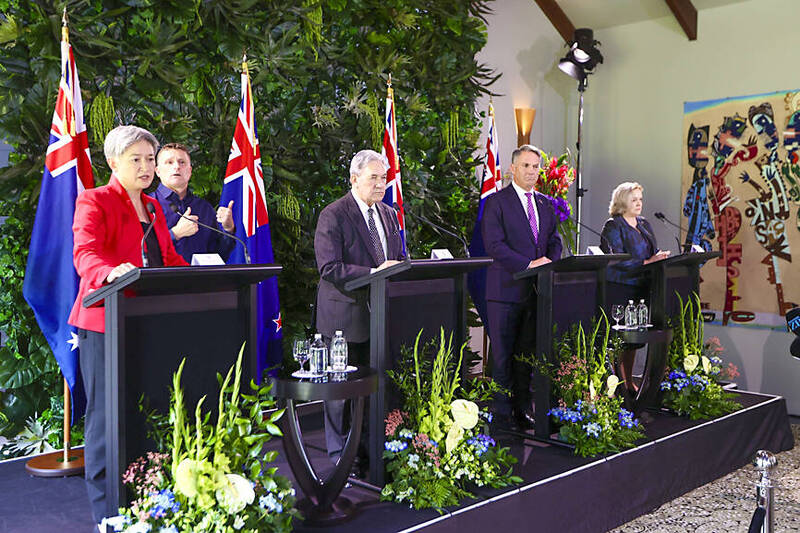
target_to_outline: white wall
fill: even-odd
[[[679,220],[681,201],[681,165],[684,143],[682,128],[684,102],[800,88],[796,66],[797,22],[800,18],[800,3],[796,0],[752,0],[699,12],[697,41],[689,42],[673,17],[669,17],[596,31],[606,61],[591,79],[586,96],[584,154],[586,162],[584,176],[589,190],[584,210],[585,222],[599,228],[607,216],[607,205],[611,190],[622,178],[631,177],[645,185],[645,216],[661,210],[673,220]],[[726,359],[733,361],[743,371],[739,383],[745,388],[787,396],[790,413],[800,413],[800,361],[789,356],[788,349],[792,336],[785,331],[732,326],[710,326],[706,334],[719,336],[726,348]],[[675,248],[673,233],[661,224],[654,224],[661,246]]]
[[[675,221],[680,217],[680,188],[683,139],[682,126],[684,102],[800,88],[796,56],[800,0],[752,0],[698,12],[698,40],[689,41],[673,16],[595,31],[605,61],[590,79],[586,97],[583,156],[585,186],[589,188],[583,210],[584,222],[599,229],[606,218],[611,189],[623,178],[634,178],[645,186],[645,216],[660,210]],[[478,58],[504,74],[493,90],[506,96],[495,98],[504,170],[508,168],[510,151],[515,143],[513,107],[524,105],[538,108],[531,141],[549,151],[561,152],[567,146],[574,150],[577,100],[574,82],[554,67],[564,50],[563,41],[532,0],[504,0],[493,5],[497,12],[489,19],[488,44]],[[719,336],[726,348],[726,359],[736,363],[743,375],[738,381],[743,388],[786,395],[791,413],[800,415],[800,362],[788,356],[791,335],[783,331],[735,327],[709,326],[706,334]],[[660,224],[653,224],[662,247],[675,247],[673,233]],[[597,238],[586,235],[583,244],[595,244]]]
[[[477,55],[478,61],[503,74],[489,89],[498,95],[493,98],[500,144],[502,169],[505,174],[510,166],[510,154],[516,147],[516,135],[514,113],[514,107],[533,107],[537,111],[531,135],[531,142],[548,152],[562,153],[567,143],[565,124],[569,109],[570,98],[575,90],[575,82],[557,69],[557,61],[566,51],[564,41],[532,0],[500,0],[491,5],[496,12],[488,18],[488,41],[486,47]],[[485,112],[488,106],[489,97],[480,98],[477,110]],[[486,127],[480,146],[485,146]]]

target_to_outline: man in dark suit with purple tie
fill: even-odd
[[[382,201],[385,191],[388,163],[385,156],[371,150],[362,150],[353,157],[350,167],[350,191],[323,209],[317,223],[314,245],[317,265],[320,275],[317,297],[316,316],[316,328],[328,342],[337,330],[341,330],[348,342],[349,359],[359,365],[369,364],[369,325],[368,296],[364,291],[350,292],[344,289],[345,283],[397,263],[404,258],[404,254],[396,212]],[[325,430],[328,453],[333,460],[338,459],[346,438],[345,401],[325,403]]]
[[[534,268],[559,259],[563,247],[557,229],[557,219],[550,200],[533,189],[539,177],[540,151],[531,145],[523,145],[513,152],[511,168],[513,179],[511,184],[489,198],[486,203],[481,225],[482,234],[487,253],[495,260],[488,269],[486,291],[488,323],[491,344],[493,380],[512,393],[511,397],[505,394],[496,395],[494,402],[494,414],[500,427],[510,425],[513,420],[521,430],[533,427],[533,420],[530,414],[530,369],[516,361],[513,356],[519,349],[517,343],[523,323],[523,311],[531,308],[529,300],[533,292],[531,282],[526,280],[515,281],[512,275],[529,268]]]

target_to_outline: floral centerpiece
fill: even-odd
[[[738,410],[741,406],[732,400],[733,395],[726,392],[718,382],[719,379],[734,379],[738,374],[738,370],[732,364],[723,370],[720,355],[722,348],[717,338],[705,343],[703,339],[703,321],[699,297],[694,293],[687,301],[685,305],[678,294],[680,313],[670,321],[673,328],[673,338],[669,348],[669,356],[667,372],[661,386],[664,395],[662,405],[676,412],[680,415],[685,415],[692,419],[710,418]]]
[[[601,312],[601,318],[593,324],[588,336],[580,323],[562,336],[557,343],[554,362],[545,362],[529,356],[525,359],[550,378],[553,392],[559,403],[547,413],[560,425],[559,435],[561,439],[575,446],[575,453],[585,457],[617,452],[633,446],[636,440],[644,437],[641,424],[632,413],[623,407],[623,400],[615,395],[620,380],[612,370],[613,366],[607,355],[619,351],[619,341],[610,339],[610,327],[606,315]]]
[[[558,219],[558,228],[564,243],[572,253],[576,253],[575,246],[575,237],[577,229],[577,225],[571,217],[571,207],[567,198],[569,188],[575,177],[575,169],[568,164],[569,155],[565,153],[558,157],[552,157],[543,152],[540,164],[540,177],[534,188],[539,192],[549,197],[552,203]]]
[[[277,456],[277,451],[263,452],[263,445],[274,436],[282,435],[275,423],[283,414],[283,409],[264,414],[276,404],[270,394],[271,385],[258,386],[252,383],[253,395],[240,394],[242,351],[222,382],[218,402],[218,417],[215,425],[208,424],[210,413],[203,414],[204,397],[196,404],[194,421],[187,419],[181,382],[185,359],[173,377],[172,404],[170,409],[171,435],[168,452],[152,452],[132,463],[123,476],[123,481],[132,491],[134,499],[130,507],[121,510],[122,515],[111,520],[114,531],[159,532],[198,531],[221,532],[291,531],[293,518],[299,515],[294,508],[295,492],[287,478],[276,474],[276,468],[268,466]]]
[[[480,382],[468,391],[461,387],[459,378],[464,349],[463,345],[458,359],[454,361],[451,336],[448,342],[441,330],[437,352],[431,364],[420,357],[419,343],[422,332],[417,336],[414,348],[412,365],[401,362],[397,371],[390,371],[389,376],[404,396],[404,409],[393,411],[386,417],[384,458],[388,460],[387,471],[389,482],[383,487],[381,499],[408,503],[415,508],[440,508],[456,504],[465,497],[470,497],[469,486],[484,486],[499,487],[522,482],[520,478],[512,475],[512,466],[517,460],[504,448],[499,448],[488,434],[489,413],[479,408],[476,401],[487,401],[498,387],[491,382]]]

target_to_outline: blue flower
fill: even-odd
[[[496,444],[495,440],[489,436],[484,434],[479,434],[474,437],[472,437],[467,440],[467,444],[474,447],[476,450],[478,457],[482,456],[489,448],[495,446]]]
[[[414,437],[414,432],[406,428],[404,428],[399,432],[399,436],[402,438],[410,439]]]
[[[406,442],[399,440],[394,440],[385,443],[385,449],[392,452],[397,453],[407,448],[409,446]]]
[[[671,371],[668,376],[668,379],[673,380],[677,380],[682,378],[686,378],[688,376],[682,371]]]
[[[621,426],[627,428],[633,428],[639,426],[639,421],[633,418],[635,414],[623,408],[620,411],[618,415],[618,419]]]
[[[162,527],[159,531],[159,533],[179,533],[178,529],[173,525],[171,525],[167,527]]]
[[[263,509],[276,513],[281,513],[283,509],[282,505],[271,492],[269,494],[259,497],[259,506]]]
[[[548,197],[551,201],[552,205],[557,216],[558,216],[559,222],[564,222],[569,216],[570,212],[570,208],[569,204],[565,199],[558,197]]]
[[[593,437],[599,437],[600,432],[602,431],[602,427],[597,423],[593,422],[582,426],[588,436]]]
[[[670,382],[669,381],[665,381],[661,383],[660,388],[662,390],[671,390],[672,387]]]

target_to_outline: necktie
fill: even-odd
[[[532,200],[533,193],[527,192],[525,194],[527,198],[527,208],[529,225],[533,235],[535,242],[538,242],[538,227],[535,212],[534,206]]]
[[[378,267],[385,261],[385,257],[380,239],[374,218],[374,211],[372,207],[367,209],[368,219],[368,225],[372,243],[378,259]]]

